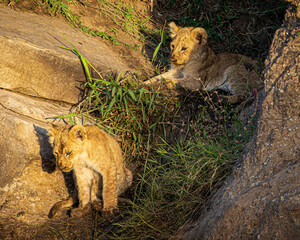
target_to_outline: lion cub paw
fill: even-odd
[[[103,206],[101,201],[95,200],[92,202],[92,206],[95,211],[100,211],[101,210]]]
[[[118,208],[110,207],[108,208],[103,208],[102,211],[102,216],[107,219],[111,219],[112,218],[119,213],[119,209]]]
[[[91,215],[93,211],[92,209],[92,205],[91,204],[87,204],[82,208],[76,208],[71,210],[70,217],[75,218],[85,218],[90,215]]]

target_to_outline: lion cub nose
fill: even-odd
[[[171,59],[170,59],[172,63],[176,63],[177,61],[177,59],[173,56],[171,56]]]
[[[65,165],[64,167],[64,164],[61,162],[60,161],[58,165],[59,169],[64,169]]]

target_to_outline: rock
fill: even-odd
[[[1,63],[0,72],[2,78],[0,82],[0,88],[8,89],[17,92],[23,93],[28,95],[72,103],[77,103],[80,98],[80,90],[86,79],[85,75],[78,57],[70,51],[60,48],[59,46],[72,47],[68,41],[69,40],[78,50],[85,57],[100,71],[108,72],[123,72],[131,70],[127,65],[119,61],[115,53],[103,43],[103,40],[94,38],[86,35],[58,19],[48,17],[44,17],[28,13],[16,12],[8,8],[0,8],[0,48],[1,54],[0,59]]]
[[[224,184],[213,196],[209,202],[207,208],[200,215],[197,221],[183,226],[173,239],[281,239],[299,239],[300,203],[299,181],[300,137],[300,121],[299,117],[300,107],[300,67],[300,44],[299,29],[300,19],[296,19],[296,11],[289,9],[286,15],[286,22],[275,34],[268,58],[265,63],[266,67],[264,74],[265,80],[265,93],[256,134],[246,148],[240,163],[236,167],[235,174],[228,178]]]
[[[0,225],[0,239],[40,239],[46,236],[50,239],[62,238],[51,230],[58,228],[57,232],[63,232],[72,225],[68,238],[85,238],[93,235],[93,224],[80,222],[81,225],[69,224],[66,212],[59,219],[49,220],[48,213],[53,204],[67,197],[74,188],[72,174],[64,174],[56,168],[56,164],[47,135],[46,124],[53,121],[52,117],[71,113],[73,106],[79,102],[84,85],[87,80],[79,57],[70,51],[61,48],[58,46],[72,47],[68,40],[72,43],[85,58],[102,74],[133,72],[145,62],[145,58],[135,50],[139,57],[130,55],[130,49],[123,55],[123,59],[100,39],[86,35],[80,30],[76,29],[59,19],[21,12],[17,12],[0,6],[0,72],[1,76],[0,87]],[[63,124],[69,119],[64,119],[54,123]],[[57,224],[60,220],[64,221],[58,227]]]
[[[70,113],[71,106],[79,102],[86,78],[82,65],[78,56],[68,50],[59,47],[59,46],[72,47],[69,41],[91,62],[96,69],[104,74],[108,72],[121,73],[134,70],[121,61],[119,57],[107,46],[102,39],[92,37],[58,19],[24,12],[17,12],[8,8],[0,7],[0,59],[1,63],[0,68],[1,79],[0,84],[0,149],[1,153],[0,160],[0,188],[11,183],[14,177],[18,176],[30,161],[40,159],[44,171],[54,171],[47,169],[47,164],[55,168],[54,158],[48,140],[46,129],[46,123],[51,121],[51,117]]]
[[[57,231],[61,231],[65,230],[69,220],[67,216],[61,216],[53,220],[48,219],[48,214],[52,205],[59,201],[68,197],[68,192],[64,183],[70,180],[70,176],[62,175],[61,171],[55,171],[50,174],[42,170],[42,167],[39,160],[34,160],[27,164],[20,175],[14,179],[14,181],[11,185],[6,187],[4,193],[0,195],[0,239],[44,239],[45,237],[49,239],[60,239],[56,235]],[[52,230],[56,228],[56,232]]]
[[[1,165],[0,172],[0,188],[11,182],[14,177],[19,175],[27,164],[32,160],[41,159],[44,161],[45,166],[54,159],[51,148],[48,142],[46,127],[46,121],[53,121],[51,117],[69,113],[71,105],[62,106],[57,103],[53,103],[39,100],[31,97],[20,95],[16,93],[0,90],[0,152],[1,150],[0,161]],[[47,120],[44,118],[50,118]]]

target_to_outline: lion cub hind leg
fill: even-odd
[[[125,168],[124,171],[125,174],[123,178],[122,179],[118,178],[117,179],[117,195],[119,196],[125,192],[132,184],[133,178],[132,172],[127,168]]]
[[[254,70],[250,71],[245,68],[244,65],[234,65],[227,68],[224,74],[224,76],[226,80],[223,84],[223,86],[227,86],[228,89],[232,95],[230,96],[223,96],[223,98],[228,100],[227,101],[231,104],[237,104],[242,102],[246,100],[250,97],[251,97],[251,88],[256,87],[253,83],[258,77],[254,71]],[[222,89],[222,87],[219,88]]]
[[[101,201],[100,199],[101,193],[100,188],[101,190],[102,181],[101,176],[97,173],[95,171],[94,176],[94,177],[92,181],[91,194],[91,200],[92,206],[95,211],[97,211],[101,210],[103,206]]]
[[[109,169],[105,169],[107,170],[102,172],[103,180],[103,206],[102,213],[103,217],[108,218],[118,213],[119,211],[117,204],[117,181],[117,171],[116,166],[113,166]]]

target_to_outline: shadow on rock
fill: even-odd
[[[42,170],[50,174],[54,172],[56,169],[56,161],[51,144],[49,142],[49,137],[47,134],[47,130],[38,126],[34,125],[34,127],[38,140],[40,147],[40,155],[42,159]],[[65,183],[67,189],[69,194],[72,194],[75,190],[75,185],[73,177],[73,171],[67,173],[63,172],[62,172],[64,177]]]
[[[47,134],[47,130],[38,126],[34,125],[35,132],[38,138],[38,140],[40,147],[40,155],[42,159],[42,167],[43,171],[44,171],[51,174],[52,173],[55,171],[56,167],[56,163],[55,156],[53,155],[51,143],[50,145],[49,141],[49,137]]]

